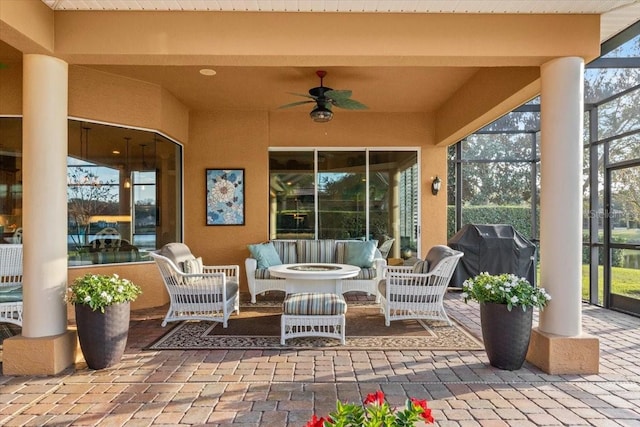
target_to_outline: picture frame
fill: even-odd
[[[245,225],[245,169],[241,168],[234,169],[206,169],[206,225]]]

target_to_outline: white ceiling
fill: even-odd
[[[559,13],[582,14],[602,14],[601,41],[604,41],[640,19],[640,0],[634,0],[42,0],[54,10],[76,10],[169,11],[241,11],[264,12],[311,12],[372,13],[490,13],[555,14]]]

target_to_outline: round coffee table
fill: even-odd
[[[321,263],[298,263],[296,264],[285,264],[269,267],[270,274],[276,277],[280,277],[285,279],[285,290],[287,294],[292,293],[300,293],[304,292],[319,293],[331,292],[340,295],[342,294],[342,279],[354,277],[359,274],[361,268],[351,265],[343,264]]]

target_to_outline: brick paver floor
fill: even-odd
[[[503,371],[490,366],[484,351],[392,351],[288,350],[144,351],[143,347],[165,332],[160,326],[161,315],[154,311],[133,313],[128,349],[121,363],[111,369],[94,372],[81,365],[54,377],[18,377],[0,376],[0,426],[176,426],[199,425],[224,426],[303,426],[313,413],[324,415],[334,409],[336,399],[357,402],[369,393],[382,389],[392,405],[402,406],[407,397],[427,398],[438,426],[640,426],[640,318],[585,305],[583,312],[583,331],[599,337],[601,352],[600,373],[595,375],[549,375],[526,363],[519,371]],[[447,312],[480,337],[479,312],[476,304],[464,304],[456,291],[447,295]]]

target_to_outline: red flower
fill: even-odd
[[[368,394],[366,398],[363,403],[366,405],[367,404],[372,403],[376,403],[380,406],[384,404],[384,393],[380,390],[379,390],[374,393]]]
[[[433,423],[434,419],[431,414],[431,409],[427,407],[427,401],[425,400],[420,400],[415,398],[411,398],[410,400],[415,407],[419,407],[423,410],[421,414],[420,414],[424,421],[428,423]]]
[[[324,425],[325,420],[323,417],[317,418],[317,417],[314,413],[311,420],[306,423],[305,427],[323,427]]]

